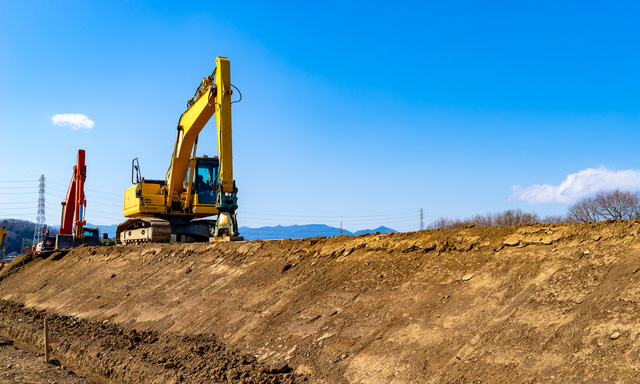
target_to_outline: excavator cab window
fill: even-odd
[[[216,160],[199,159],[196,164],[196,171],[195,190],[198,195],[198,202],[204,204],[216,204],[216,186],[218,170],[218,164]]]

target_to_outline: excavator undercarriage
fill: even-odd
[[[226,234],[217,237],[214,233],[216,220],[189,220],[188,218],[181,220],[173,218],[169,219],[155,218],[134,218],[127,220],[119,225],[116,232],[116,237],[121,244],[169,243],[173,235],[176,242],[203,242],[226,241],[237,241],[243,239],[240,237],[233,237]]]

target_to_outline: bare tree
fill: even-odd
[[[566,216],[560,215],[551,215],[544,217],[541,221],[541,223],[546,224],[557,224],[566,223],[568,220]]]
[[[599,192],[595,196],[582,199],[570,207],[567,216],[571,222],[596,222],[601,220],[614,219],[636,219],[640,218],[640,194],[637,192],[621,191],[617,189],[616,190]]]
[[[441,218],[429,225],[429,229],[449,229],[465,227],[469,225],[482,226],[505,226],[522,224],[545,223],[549,224],[554,223],[559,223],[568,221],[564,216],[553,216],[542,219],[536,213],[526,213],[519,209],[515,209],[493,214],[489,213],[485,215],[477,215],[470,218],[461,219],[459,218]]]
[[[456,218],[447,217],[443,217],[428,225],[428,229],[442,229],[461,228],[468,225],[466,221]]]
[[[590,197],[581,200],[577,202],[568,209],[567,217],[569,221],[574,222],[596,222],[600,220],[600,216],[594,198]]]
[[[540,222],[540,218],[537,214],[533,213],[528,213],[524,212],[520,209],[516,209],[514,210],[508,210],[494,216],[493,225],[503,226],[523,224],[529,224],[536,223]]]
[[[598,193],[595,198],[596,205],[598,206],[600,215],[608,219],[623,219],[628,220],[637,218],[640,211],[640,197],[637,192],[633,192],[614,190],[614,191]]]

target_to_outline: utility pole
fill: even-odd
[[[342,222],[340,222],[340,235],[344,234],[343,233],[343,229]]]
[[[424,228],[423,221],[423,208],[420,208],[419,215],[419,228],[421,232]]]
[[[32,243],[32,247],[43,240],[43,228],[46,224],[45,215],[45,178],[42,174],[39,180],[39,193],[38,204],[37,221],[36,226],[34,231],[34,235]]]

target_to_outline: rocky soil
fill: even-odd
[[[84,378],[100,383],[243,383],[507,383],[559,382],[592,383],[640,383],[640,261],[639,222],[620,221],[590,224],[468,228],[455,230],[275,241],[78,248],[69,252],[36,257],[22,256],[0,273],[0,333],[28,347],[40,348],[43,316],[50,317],[52,331],[61,341],[53,346],[52,355],[63,365]]]
[[[24,351],[15,346],[13,340],[0,336],[0,383],[51,384],[90,384],[94,382],[78,376],[72,371],[60,365],[59,361],[55,360],[50,360],[50,364],[45,363],[44,358],[38,353]]]

